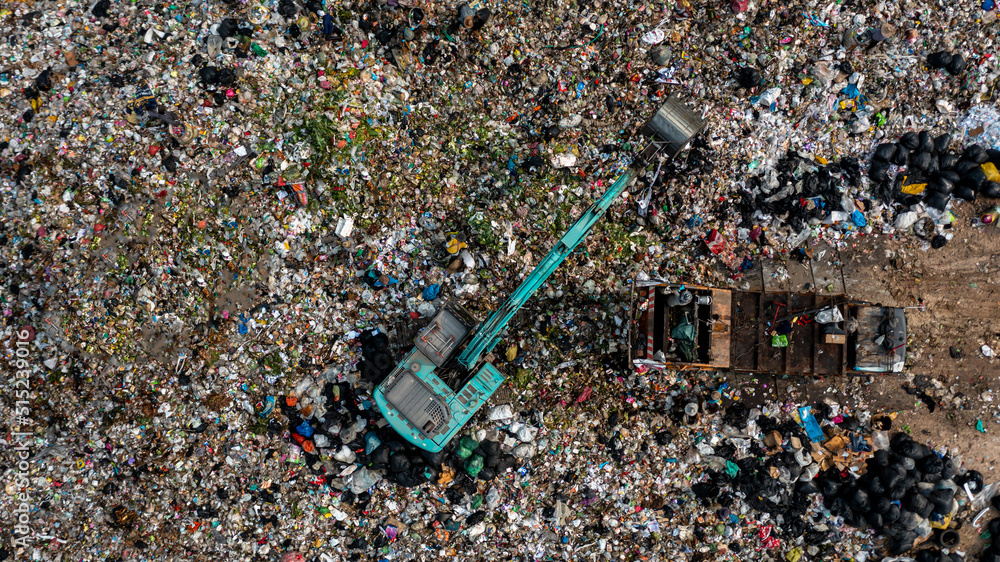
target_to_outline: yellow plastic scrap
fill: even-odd
[[[911,184],[907,184],[908,176],[903,178],[903,186],[900,188],[903,193],[915,195],[922,193],[926,189],[927,183]]]
[[[992,162],[987,162],[983,164],[982,163],[981,168],[986,176],[988,181],[1000,182],[1000,173]]]
[[[800,547],[796,547],[787,553],[785,558],[789,562],[798,562],[802,557],[803,552]]]
[[[455,232],[446,233],[447,239],[447,249],[448,253],[453,255],[468,247],[468,246],[465,240],[465,236]]]
[[[510,346],[507,350],[505,354],[507,361],[512,361],[516,358],[518,349],[516,344]]]
[[[455,473],[454,469],[450,467],[446,466],[442,466],[438,481],[437,481],[439,485],[444,486],[448,484],[454,479]]]

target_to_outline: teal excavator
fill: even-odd
[[[374,400],[388,422],[398,434],[423,450],[439,452],[461,429],[502,384],[505,378],[490,362],[490,353],[514,316],[574,250],[622,193],[644,169],[663,155],[672,160],[705,127],[705,121],[675,96],[671,96],[639,130],[647,145],[609,188],[565,233],[511,296],[482,323],[478,323],[473,315],[457,303],[448,302],[414,339],[415,346],[375,389]]]

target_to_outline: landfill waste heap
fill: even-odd
[[[938,443],[876,426],[875,412],[812,409],[816,428],[789,403],[742,404],[760,397],[720,382],[719,374],[636,369],[627,362],[628,296],[633,281],[660,278],[715,287],[742,285],[749,264],[771,263],[824,242],[844,250],[878,236],[956,252],[955,231],[985,238],[997,232],[1000,117],[994,98],[1000,58],[993,55],[997,9],[993,1],[957,4],[862,2],[815,4],[651,2],[537,3],[295,0],[11,1],[0,4],[0,314],[5,376],[0,378],[1,560],[580,560],[892,560],[998,560],[995,486]],[[373,392],[405,352],[415,333],[451,299],[478,314],[497,309],[557,239],[637,156],[641,123],[672,94],[697,110],[708,126],[678,158],[653,161],[503,334],[494,362],[509,381],[440,454],[422,452],[392,433],[374,403]]]

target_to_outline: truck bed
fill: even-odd
[[[733,322],[732,367],[734,371],[780,374],[809,374],[826,375],[843,374],[846,364],[846,348],[844,344],[824,343],[819,324],[809,321],[803,325],[795,324],[788,338],[788,347],[771,347],[771,323],[783,319],[792,320],[802,311],[820,309],[844,300],[834,296],[810,294],[778,293],[762,293],[733,291]],[[844,305],[839,303],[840,312],[846,316]]]
[[[632,362],[663,368],[677,369],[720,370],[769,374],[804,374],[827,375],[843,374],[848,371],[848,343],[826,343],[821,327],[811,317],[820,309],[836,305],[844,318],[848,318],[848,307],[843,295],[832,295],[737,291],[692,285],[685,287],[697,297],[711,297],[712,305],[667,306],[667,300],[675,285],[663,283],[638,287],[633,303],[631,354]],[[694,324],[696,332],[697,356],[694,361],[685,361],[676,350],[671,339],[671,332],[686,317]],[[771,340],[776,327],[781,321],[789,321],[792,325],[787,347],[772,347]]]

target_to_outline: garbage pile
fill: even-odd
[[[869,170],[869,177],[880,184],[882,192],[891,191],[904,203],[912,204],[922,198],[926,206],[939,212],[943,212],[951,198],[974,202],[977,195],[987,198],[1000,198],[1000,174],[996,167],[1000,160],[1000,151],[992,149],[988,150],[977,144],[967,146],[960,154],[949,150],[952,143],[952,135],[944,134],[932,138],[928,131],[906,133],[895,143],[882,143],[876,149]],[[889,175],[895,166],[895,173]]]
[[[23,420],[23,436],[4,435],[3,462],[9,470],[0,523],[14,529],[22,494],[29,498],[34,539],[1,547],[14,559],[308,559],[450,557],[478,560],[491,547],[498,558],[732,557],[805,531],[797,557],[816,557],[837,533],[852,533],[854,554],[870,545],[842,523],[872,523],[846,496],[824,531],[805,520],[821,508],[810,488],[832,469],[796,468],[810,440],[775,412],[756,421],[790,442],[763,446],[750,438],[721,448],[712,471],[735,470],[749,481],[696,484],[702,501],[691,500],[689,478],[704,465],[687,454],[703,447],[720,405],[662,419],[667,403],[701,384],[637,374],[619,364],[629,281],[652,271],[703,282],[722,281],[701,249],[705,231],[758,252],[915,225],[932,238],[939,224],[891,212],[897,202],[941,211],[941,202],[994,198],[1000,119],[990,101],[999,58],[984,55],[996,9],[964,4],[945,14],[935,6],[833,3],[819,7],[696,4],[430,3],[396,0],[366,4],[310,0],[134,2],[41,1],[0,3],[0,46],[0,302],[5,358],[26,376],[3,380],[4,419]],[[371,399],[371,386],[393,368],[409,338],[449,298],[480,312],[491,311],[639,150],[633,132],[668,95],[677,93],[710,124],[675,162],[657,162],[610,211],[504,338],[509,397],[482,413],[440,456],[421,453],[389,431]],[[952,133],[949,146],[882,149],[891,199],[874,194],[857,162],[873,145],[918,129]],[[776,510],[782,522],[758,524],[758,509]],[[926,190],[897,199],[919,177]],[[713,485],[745,496],[715,495]]]
[[[848,186],[859,186],[860,168],[856,158],[844,158],[834,164],[802,153],[790,152],[778,161],[775,168],[763,168],[760,173],[751,177],[742,191],[740,201],[741,227],[750,231],[749,237],[752,242],[764,243],[760,238],[764,227],[774,221],[789,228],[792,235],[788,244],[794,248],[814,233],[809,228],[825,224],[848,230],[866,226],[867,222],[847,190]]]
[[[859,530],[868,529],[885,539],[884,548],[888,556],[902,555],[925,541],[945,549],[957,546],[958,514],[966,496],[971,500],[984,492],[983,476],[979,472],[962,468],[947,454],[941,455],[903,432],[889,434],[893,416],[875,415],[864,424],[852,415],[834,414],[827,403],[792,410],[794,418],[767,417],[737,401],[721,412],[721,433],[725,438],[696,446],[708,469],[704,478],[691,485],[691,492],[701,501],[723,506],[718,515],[724,524],[736,502],[752,507],[757,514],[769,514],[767,537],[760,536],[763,548],[778,548],[782,540],[791,545],[808,546],[814,556],[839,538],[831,529],[842,525]],[[921,549],[918,559],[927,559],[964,560],[961,555]],[[699,408],[696,400],[686,405],[687,422]]]

